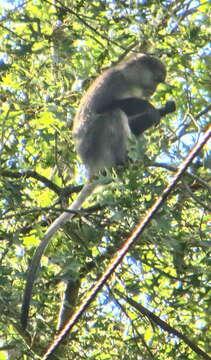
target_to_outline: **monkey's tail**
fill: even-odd
[[[61,225],[65,223],[72,218],[76,214],[67,212],[63,212],[50,226],[42,239],[40,244],[36,250],[30,265],[29,267],[27,280],[25,288],[22,307],[21,314],[21,324],[23,329],[25,329],[27,325],[28,317],[33,285],[36,277],[37,270],[39,266],[41,258],[50,241],[50,240],[57,231]],[[67,210],[71,211],[79,210],[84,202],[91,194],[97,186],[97,183],[88,183],[84,185],[84,186],[78,196],[75,200]]]

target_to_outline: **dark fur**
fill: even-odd
[[[167,101],[165,105],[161,108],[157,109],[151,104],[146,100],[135,98],[127,98],[125,99],[115,100],[110,104],[108,108],[112,110],[116,108],[120,109],[127,115],[131,132],[136,136],[140,136],[143,132],[152,126],[157,125],[160,121],[161,117],[165,116],[167,114],[176,111],[176,106],[174,101]],[[106,111],[106,109],[103,110]]]

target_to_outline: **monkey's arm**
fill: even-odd
[[[161,108],[157,109],[151,104],[146,101],[146,103],[144,107],[145,110],[141,112],[141,105],[140,108],[140,112],[133,115],[129,116],[129,125],[131,130],[134,135],[139,136],[146,130],[152,126],[155,125],[159,124],[161,117],[162,117],[176,110],[176,106],[174,101],[167,101],[165,105]],[[138,102],[137,104],[137,112],[138,110]]]
[[[29,310],[30,303],[31,299],[33,285],[36,277],[37,270],[39,266],[41,258],[45,250],[51,239],[60,227],[74,216],[75,213],[63,212],[50,226],[42,239],[40,244],[37,249],[34,255],[29,268],[27,280],[25,288],[23,301],[21,315],[21,323],[24,330],[27,325]],[[79,210],[83,203],[94,190],[98,185],[95,183],[87,183],[83,188],[80,193],[76,199],[68,209],[70,211]]]
[[[114,100],[109,106],[110,109],[119,108],[127,115],[129,123],[130,128],[132,132],[135,136],[139,136],[146,130],[150,127],[158,124],[161,118],[167,114],[176,111],[176,106],[174,101],[167,101],[163,108],[157,109],[150,103],[146,100],[141,99],[137,98],[126,98],[124,99]]]

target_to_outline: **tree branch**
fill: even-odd
[[[30,178],[30,177],[38,180],[41,182],[56,193],[56,194],[60,195],[61,193],[61,188],[45,177],[32,170],[28,170],[20,172],[15,172],[11,170],[0,170],[0,176],[4,177],[15,178],[20,178],[24,177],[26,178]]]
[[[199,355],[201,355],[204,359],[209,360],[211,359],[208,354],[207,354],[196,345],[184,335],[180,332],[172,327],[164,321],[162,320],[156,315],[147,309],[139,303],[138,303],[132,299],[118,291],[118,294],[121,294],[122,298],[124,299],[137,310],[147,317],[162,328],[165,331],[176,336],[184,341],[193,351]]]
[[[32,170],[28,170],[20,172],[15,172],[11,170],[0,170],[0,176],[5,177],[18,179],[19,178],[33,178],[41,182],[50,189],[54,191],[58,196],[66,196],[73,193],[78,193],[82,189],[83,185],[79,185],[75,186],[70,185],[64,188],[62,188],[58,186],[50,180],[43,176]]]
[[[186,172],[185,175],[186,175],[194,180],[195,180],[203,186],[207,188],[210,192],[211,191],[211,187],[208,184],[208,183],[203,180],[198,176],[195,174],[188,172]],[[168,170],[173,172],[177,172],[178,169],[175,167],[171,165],[163,163],[156,162],[149,166],[156,167],[160,167]]]
[[[191,197],[199,204],[205,209],[209,211],[211,211],[211,207],[208,206],[208,205],[201,201],[201,199],[193,193],[193,192],[187,183],[184,180],[182,181],[186,189],[186,190]]]

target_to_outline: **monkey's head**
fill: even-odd
[[[155,91],[159,83],[164,82],[166,77],[166,69],[164,64],[160,60],[149,55],[143,55],[139,56],[130,60],[125,63],[125,68],[127,71],[125,72],[127,80],[132,84],[136,86],[142,93],[136,95],[147,98],[151,96]]]

